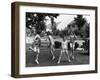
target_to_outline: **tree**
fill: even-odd
[[[89,30],[90,26],[86,19],[82,17],[84,16],[82,15],[76,15],[78,16],[74,18],[75,24],[76,24],[78,28],[75,32],[75,34],[80,36],[82,38],[88,38],[89,37],[89,33],[90,31]]]
[[[90,24],[87,24],[86,28],[85,32],[86,30],[86,36],[87,38],[90,37],[90,32],[89,34],[90,30]]]
[[[85,18],[83,18],[83,15],[77,15],[76,19],[75,17],[74,20],[75,22],[78,27],[79,31],[81,29],[83,25],[87,22]]]
[[[46,26],[44,21],[47,20],[45,18],[46,16],[50,17],[52,25],[53,28],[54,23],[54,18],[58,18],[56,17],[60,14],[56,14],[44,13],[35,13],[29,12],[31,13],[27,12],[26,15],[26,27],[30,29],[32,29],[32,27],[35,27],[36,31],[39,31],[40,33],[44,30],[46,30]],[[54,28],[55,30],[56,28],[57,27]]]
[[[58,14],[47,14],[49,17],[51,21],[52,31],[55,36],[56,34],[56,33],[57,27],[56,29],[57,25],[55,21],[54,23],[54,18],[58,18],[56,17],[60,15]]]

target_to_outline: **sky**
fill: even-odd
[[[64,27],[68,27],[67,26],[70,22],[74,20],[74,18],[78,15],[60,15],[56,18],[54,18],[54,20],[57,24],[58,22],[57,29],[59,29],[60,30],[66,28]],[[47,27],[50,27],[51,21],[50,23],[50,18],[48,17],[46,17],[47,21],[46,20],[46,25],[50,25]],[[90,16],[85,16],[87,15],[83,16],[87,21],[89,24],[90,18]]]

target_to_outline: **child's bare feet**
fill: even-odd
[[[35,60],[36,64],[39,64],[39,61],[37,59]]]
[[[60,62],[61,61],[58,61],[58,65]]]
[[[55,58],[55,56],[53,56],[52,59],[53,61]]]
[[[72,59],[74,59],[74,56],[72,56]]]
[[[68,61],[71,62],[70,58]]]

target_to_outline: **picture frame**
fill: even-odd
[[[97,43],[97,19],[97,7],[95,6],[89,6],[73,5],[53,4],[39,3],[19,2],[13,2],[11,5],[11,76],[17,78],[33,77],[50,76],[68,75],[77,74],[82,74],[93,73],[97,73],[97,48],[98,50]],[[61,63],[61,60],[60,63],[62,64],[57,64],[57,61],[61,54],[58,52],[55,52],[56,56],[55,60],[50,60],[51,54],[50,56],[48,51],[47,53],[48,50],[44,52],[42,52],[41,47],[40,50],[40,58],[39,64],[35,64],[34,61],[34,55],[32,51],[26,51],[29,50],[29,46],[27,50],[27,46],[30,41],[31,44],[31,38],[33,41],[33,37],[27,37],[31,35],[32,34],[33,35],[35,31],[31,32],[27,32],[29,31],[27,30],[32,31],[35,25],[36,31],[42,33],[44,30],[44,33],[47,29],[47,24],[45,29],[44,29],[44,25],[49,22],[46,21],[51,21],[51,24],[53,27],[54,21],[58,21],[56,24],[59,34],[53,32],[53,30],[51,31],[54,37],[55,35],[58,36],[59,36],[61,32],[62,34],[65,28],[67,30],[64,35],[70,35],[74,33],[75,34],[77,38],[74,39],[79,40],[76,42],[82,42],[82,40],[87,41],[89,42],[87,43],[81,43],[87,45],[88,47],[84,46],[86,47],[83,48],[82,45],[76,49],[80,52],[75,52],[76,56],[75,54],[76,59],[71,61],[70,63],[65,61]],[[85,24],[86,21],[87,27],[85,26],[87,31],[85,35],[83,28],[82,29],[78,28],[76,34],[73,30],[72,32],[73,28],[71,28],[71,33],[70,30],[68,27],[72,27],[79,24],[80,25],[81,21],[81,17]],[[62,25],[67,26],[67,29]],[[41,40],[41,44],[44,45],[42,42]],[[40,39],[45,39],[41,37]],[[88,50],[88,52],[84,52],[87,50]],[[70,41],[70,38],[67,39]],[[57,45],[56,47],[58,47],[58,42]],[[83,54],[84,53],[89,53],[87,54]],[[79,21],[77,21],[78,19],[79,17]],[[59,25],[62,27],[58,27]],[[44,38],[44,34],[43,33],[43,35]],[[51,46],[50,49],[52,49]],[[78,50],[81,49],[81,51]],[[43,28],[40,27],[42,27],[43,25]],[[26,29],[29,28],[31,29]],[[80,31],[82,31],[83,29],[83,32]],[[68,34],[66,33],[69,32]],[[61,45],[59,48],[60,49]],[[83,53],[82,52],[83,49]]]

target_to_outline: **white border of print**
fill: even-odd
[[[63,72],[69,72],[78,71],[82,71],[95,70],[95,12],[94,10],[78,9],[68,8],[64,9],[66,8],[61,8],[41,7],[33,6],[35,7],[29,6],[20,6],[20,14],[19,12],[20,16],[19,20],[20,22],[20,27],[19,25],[20,29],[20,46],[19,50],[20,48],[19,54],[20,58],[18,59],[20,59],[19,64],[20,65],[19,69],[21,70],[19,70],[20,72],[18,73],[23,74],[35,74],[48,73]],[[25,67],[26,62],[25,47],[25,13],[28,12],[38,12],[43,13],[41,12],[46,13],[60,13],[71,14],[75,14],[90,15],[90,64],[84,65],[72,65],[74,66],[70,65],[66,66],[67,65],[61,66],[54,66],[38,67]]]

